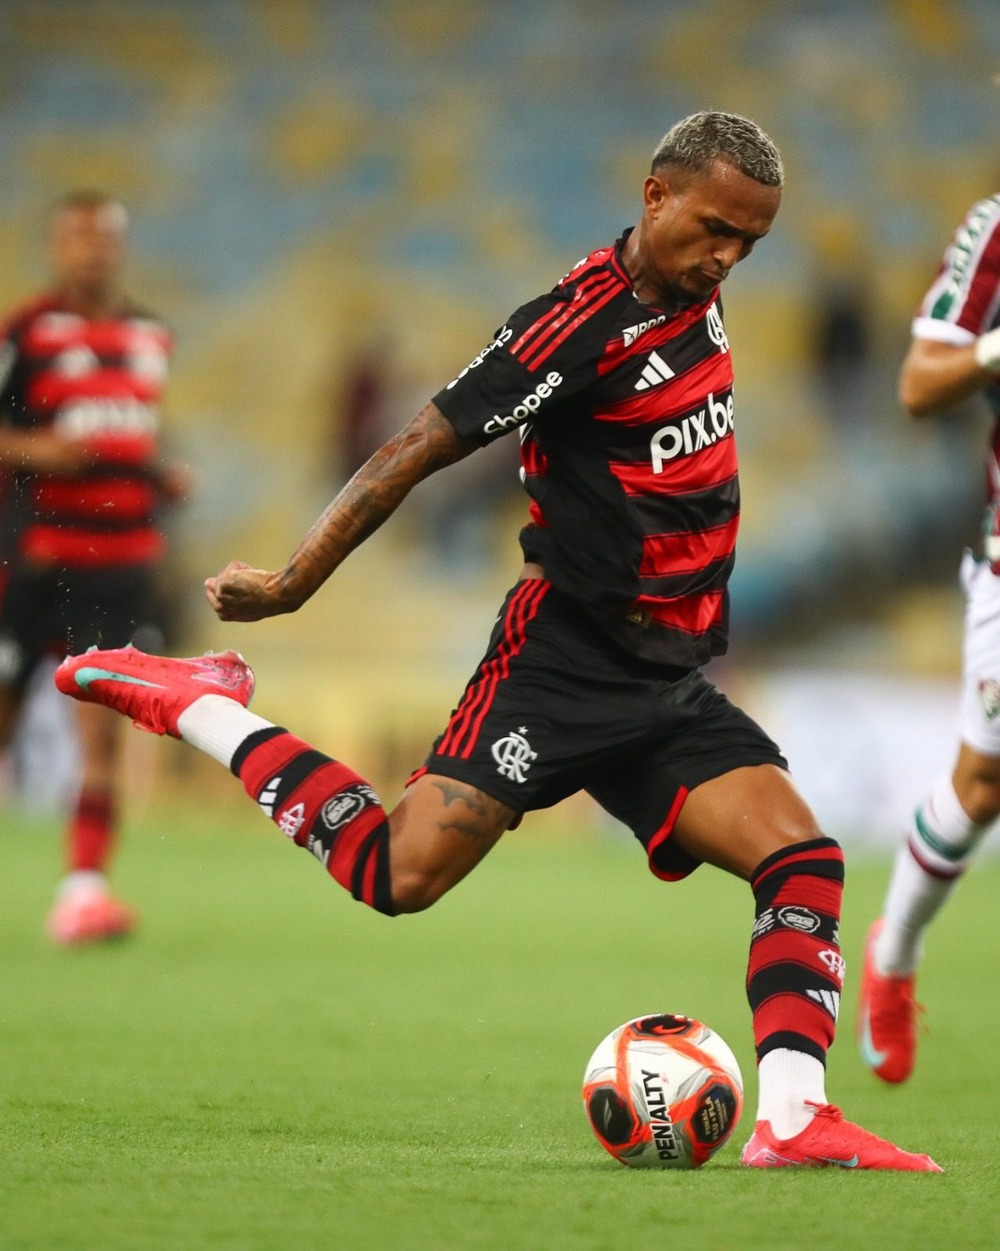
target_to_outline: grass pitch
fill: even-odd
[[[467,882],[426,915],[388,921],[354,903],[245,804],[242,808],[149,813],[127,832],[116,876],[121,894],[141,910],[142,932],[120,945],[81,951],[55,950],[41,931],[59,857],[57,824],[4,818],[0,827],[0,943],[0,1247],[3,1251],[381,1249],[388,1251],[607,1251],[618,1247],[683,1245],[711,1251],[821,1251],[893,1245],[913,1251],[1000,1246],[997,1071],[1000,865],[984,861],[937,923],[921,988],[930,1026],[915,1079],[901,1089],[884,1088],[867,1073],[853,1050],[854,1000],[849,993],[830,1067],[829,1092],[853,1119],[940,1160],[945,1176],[743,1171],[736,1159],[750,1131],[755,1093],[750,1022],[742,987],[752,906],[748,888],[707,868],[674,887],[653,880],[637,845],[584,832],[577,840],[554,836],[539,816],[508,838]],[[748,1108],[732,1142],[702,1171],[690,1174],[629,1172],[601,1151],[586,1125],[578,1094],[584,1063],[603,1034],[628,1017],[659,1009],[703,1017],[731,1043],[745,1071]],[[856,988],[861,938],[885,886],[885,864],[850,864],[843,941]]]

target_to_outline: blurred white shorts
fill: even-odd
[[[966,598],[961,708],[961,739],[975,750],[986,755],[1000,756],[1000,577],[993,573],[988,561],[978,559],[966,550],[961,563],[960,579]]]

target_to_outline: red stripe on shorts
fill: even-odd
[[[483,662],[476,677],[470,684],[449,722],[437,751],[437,755],[466,758],[471,756],[484,720],[493,702],[499,683],[509,676],[511,661],[525,644],[528,624],[536,615],[542,601],[551,584],[542,579],[528,579],[521,583],[509,602],[504,620],[504,635],[494,654]]]

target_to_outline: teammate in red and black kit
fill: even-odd
[[[159,462],[157,441],[158,415],[172,341],[165,326],[126,299],[119,286],[125,257],[126,214],[122,205],[105,195],[89,192],[66,195],[52,210],[49,238],[55,288],[10,317],[0,330],[0,464],[6,476],[2,530],[3,582],[0,603],[0,745],[10,743],[30,675],[46,653],[66,654],[92,645],[117,646],[132,640],[137,629],[152,622],[153,577],[165,542],[154,517],[160,504],[184,495],[188,475],[183,467]],[[132,928],[133,913],[110,894],[106,874],[115,836],[121,723],[104,708],[80,705],[78,713],[82,781],[68,829],[68,870],[49,920],[50,933],[60,942],[77,943],[120,935]]]
[[[759,1059],[759,1120],[741,1159],[750,1167],[801,1165],[937,1171],[929,1157],[905,1152],[844,1119],[825,1097],[825,1056],[834,1036],[844,969],[838,939],[844,858],[796,792],[776,744],[705,679],[698,666],[726,648],[727,594],[739,514],[731,361],[717,288],[769,230],[781,197],[782,167],[774,144],[753,122],[728,114],[702,112],[679,122],[661,141],[643,186],[643,213],[636,228],[583,260],[554,290],[518,310],[476,359],[358,472],[315,524],[284,569],[271,573],[236,562],[205,583],[209,601],[223,620],[250,621],[297,609],[394,510],[417,481],[518,428],[532,519],[521,535],[526,564],[499,617],[486,655],[424,766],[389,815],[364,779],[246,709],[254,677],[236,652],[187,660],[153,659],[125,649],[72,658],[56,674],[63,692],[116,708],[149,729],[181,737],[227,765],[289,838],[312,852],[353,896],[387,915],[423,910],[464,877],[523,814],[583,789],[635,831],[657,876],[676,880],[706,861],[750,881],[756,904],[747,983]]]

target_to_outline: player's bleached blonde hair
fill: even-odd
[[[127,224],[128,218],[127,211],[121,201],[116,196],[101,190],[85,188],[67,191],[50,205],[47,218],[50,225],[63,211],[80,209],[87,210],[107,209],[115,215],[115,224],[123,230]]]
[[[757,123],[742,116],[723,112],[703,111],[688,116],[677,123],[665,134],[653,154],[651,172],[655,173],[667,166],[679,167],[694,172],[702,172],[717,160],[727,161],[740,172],[762,185],[780,187],[783,183],[783,165],[776,145]]]

